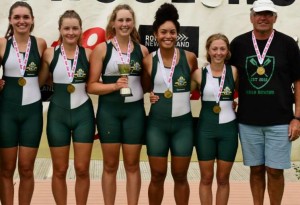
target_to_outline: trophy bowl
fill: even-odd
[[[130,75],[131,69],[130,64],[118,64],[118,69],[121,76],[122,77],[128,77],[129,73]],[[132,96],[132,93],[131,88],[127,87],[128,88],[121,88],[120,91],[120,95],[124,97]]]

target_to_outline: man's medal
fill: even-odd
[[[258,61],[260,65],[260,66],[257,67],[256,73],[261,76],[265,74],[266,71],[264,67],[262,66],[268,50],[273,39],[274,35],[274,30],[273,30],[266,44],[262,54],[260,54],[260,53],[257,42],[253,31],[252,34],[252,40],[253,44],[256,54]]]

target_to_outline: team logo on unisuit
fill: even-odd
[[[232,93],[231,89],[229,87],[225,87],[222,92],[222,95],[226,96],[230,96]]]
[[[187,83],[186,79],[182,76],[180,76],[174,84],[174,87],[178,88],[176,89],[181,89],[186,87]]]
[[[133,75],[136,75],[140,73],[142,69],[140,63],[132,60],[130,64],[131,64],[131,73],[129,74]]]
[[[74,75],[76,79],[83,79],[87,76],[86,75],[85,71],[81,68],[80,67]]]
[[[27,66],[26,70],[32,72],[37,71],[37,65],[33,62],[32,62]]]
[[[271,79],[274,72],[275,64],[275,58],[271,56],[266,56],[262,65],[261,66],[257,60],[257,56],[253,55],[246,58],[246,71],[248,78],[249,81],[252,86],[257,89],[260,89],[267,85],[270,80]]]

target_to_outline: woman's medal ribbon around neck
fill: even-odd
[[[167,76],[163,62],[163,60],[161,54],[160,49],[158,49],[157,53],[159,60],[160,63],[159,64],[160,66],[159,67],[162,73],[163,78],[166,85],[167,89],[164,93],[164,97],[167,98],[171,98],[173,95],[172,91],[170,90],[170,86],[172,81],[172,77],[174,73],[175,68],[177,59],[177,50],[175,46],[174,50],[173,59],[172,57],[172,62],[170,70],[170,73],[168,77]]]
[[[71,70],[68,64],[68,62],[67,58],[63,44],[61,44],[61,51],[63,58],[64,62],[67,72],[70,83],[70,84],[67,85],[67,90],[70,94],[71,93],[75,92],[75,86],[73,85],[72,84],[78,60],[79,53],[79,49],[77,44],[76,47],[76,49],[74,54],[74,58],[73,64]]]
[[[221,112],[221,108],[219,104],[220,99],[222,92],[225,80],[226,73],[226,69],[225,64],[224,64],[219,87],[213,86],[213,93],[215,97],[216,101],[216,105],[213,106],[213,111],[215,114],[219,114]],[[210,65],[208,65],[207,68],[208,72],[207,73],[208,76],[212,81],[213,77]]]
[[[31,41],[30,36],[28,39],[25,54],[24,59],[21,58],[17,42],[16,41],[14,34],[12,38],[13,44],[14,50],[15,50],[19,65],[20,69],[20,73],[22,77],[21,76],[18,80],[18,85],[22,87],[26,85],[26,79],[24,77],[29,56],[31,45]]]

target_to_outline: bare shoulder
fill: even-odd
[[[107,46],[106,42],[103,42],[99,44],[93,49],[92,54],[92,56],[97,55],[95,56],[100,56],[104,57],[106,54]]]
[[[54,55],[54,47],[50,47],[46,49],[45,50],[43,54],[43,60],[49,63],[49,65],[52,60]]]
[[[38,44],[42,44],[47,45],[45,39],[39,37],[35,37],[37,41]]]
[[[149,53],[148,48],[145,46],[141,44],[140,45],[141,49],[144,57],[148,55]]]
[[[2,44],[6,43],[4,44],[6,44],[7,40],[6,38],[2,37],[0,39],[0,46],[2,46]]]
[[[153,55],[153,51],[152,53],[149,54],[149,52],[145,57],[144,55],[143,62],[144,64],[148,64],[152,62]]]
[[[4,38],[0,38],[0,62],[2,58],[3,58],[6,46],[7,42],[7,39],[3,37]]]
[[[89,48],[84,48],[85,50],[86,56],[88,60],[90,56],[92,52],[93,51]]]
[[[1,49],[6,47],[7,41],[7,39],[3,37],[4,38],[0,38],[0,47]]]
[[[98,51],[96,52],[101,51],[103,52],[105,50],[106,52],[107,47],[107,43],[105,42],[103,42],[99,44],[94,48],[93,52],[94,51]]]
[[[42,38],[36,37],[34,38],[36,38],[39,51],[39,52],[41,56],[47,47],[46,41]]]
[[[195,54],[196,53],[194,53],[190,51],[185,50],[185,54],[186,54],[188,61],[190,59],[191,60],[195,60],[197,58]]]
[[[193,71],[198,68],[198,64],[196,55],[195,54],[195,53],[188,51],[185,50],[186,57],[189,65],[192,71]]]
[[[238,72],[236,67],[232,65],[231,66],[233,75],[235,82],[238,76]]]

